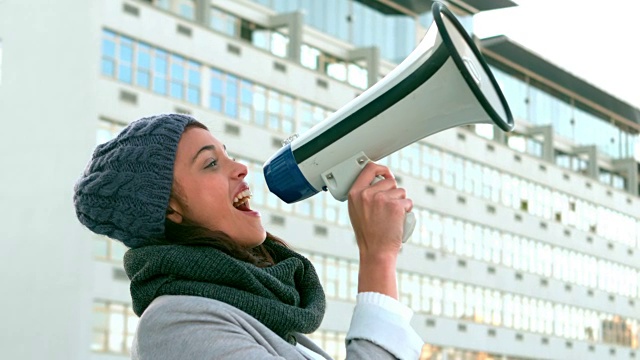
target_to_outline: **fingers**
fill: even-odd
[[[412,200],[408,198],[406,190],[398,187],[396,181],[391,172],[387,167],[370,162],[363,169],[351,188],[348,195],[349,203],[349,215],[361,255],[368,254],[378,259],[380,254],[397,256],[398,252],[402,245],[402,238],[406,213],[412,210],[413,204]]]
[[[371,162],[369,162],[363,169],[352,186],[352,189],[361,189],[370,186],[374,180],[376,176],[380,176],[386,179],[393,179],[393,176],[391,172],[387,167]]]
[[[388,168],[384,166],[369,162],[363,169],[349,192],[349,199],[353,200],[357,197],[361,203],[367,206],[384,207],[392,206],[400,208],[407,212],[411,211],[413,204],[411,200],[407,198],[406,189],[397,187],[397,182]]]
[[[406,190],[402,188],[394,188],[390,190],[386,190],[376,191],[372,185],[369,189],[363,190],[362,194],[363,204],[380,208],[383,207],[394,208],[400,210],[403,214],[411,211],[413,207],[413,203],[411,199],[407,198]]]

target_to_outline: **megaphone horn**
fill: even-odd
[[[351,186],[368,160],[376,161],[400,149],[432,134],[457,126],[481,123],[494,124],[505,131],[513,130],[514,124],[509,107],[494,77],[480,52],[457,19],[443,4],[435,2],[432,7],[434,22],[418,46],[407,58],[380,81],[300,136],[293,139],[270,158],[263,167],[264,175],[270,191],[289,204],[308,198],[322,190],[329,190],[336,199],[344,201]]]

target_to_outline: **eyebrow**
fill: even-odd
[[[216,147],[214,146],[216,145],[206,145],[199,149],[198,151],[195,155],[192,160],[192,163],[194,163],[198,156],[204,151],[210,150],[215,152]],[[226,145],[223,144],[223,147],[226,152]]]
[[[206,145],[201,148],[200,148],[193,158],[192,161],[192,163],[194,163],[198,156],[204,151],[210,150],[214,152],[216,147],[213,145]]]

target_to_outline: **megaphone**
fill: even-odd
[[[435,2],[432,7],[434,22],[416,49],[384,78],[331,115],[298,137],[294,137],[265,162],[263,169],[268,189],[288,204],[308,198],[322,190],[331,192],[335,199],[342,201],[346,200],[348,192],[361,170],[369,160],[376,161],[400,149],[432,134],[457,126],[482,123],[494,124],[504,131],[511,131],[514,126],[512,115],[504,96],[483,57],[468,34],[456,18],[443,4]]]

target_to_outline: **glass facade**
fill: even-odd
[[[391,155],[382,161],[390,166],[399,174],[406,174],[454,189],[460,192],[488,200],[517,210],[521,210],[546,220],[557,221],[569,227],[599,235],[607,239],[635,248],[639,247],[640,221],[626,214],[608,208],[588,200],[574,196],[535,182],[521,176],[500,171],[488,165],[469,160],[457,155],[446,152],[425,143],[419,142],[404,148]]]
[[[360,47],[376,46],[380,49],[381,57],[395,63],[400,63],[415,47],[419,41],[418,34],[425,32],[424,28],[431,24],[432,17],[429,11],[423,14],[416,14],[411,12],[403,13],[396,10],[391,13],[384,13],[355,0],[327,0],[323,1],[301,0],[252,0],[255,2],[270,8],[279,13],[302,11],[305,15],[306,24],[334,37]],[[328,7],[332,11],[325,11]]]
[[[545,125],[552,125],[555,135],[576,145],[597,145],[597,150],[614,159],[631,158],[635,156],[635,149],[638,143],[638,133],[626,131],[614,125],[611,119],[591,109],[586,105],[550,89],[539,82],[506,72],[494,66],[490,66],[504,94],[515,118],[519,121],[529,122],[532,126]]]
[[[410,306],[415,312],[430,315],[439,316],[548,335],[552,335],[569,339],[621,345],[633,348],[638,348],[638,334],[640,319],[626,319],[612,313],[601,312],[569,305],[452,281],[399,270],[398,274],[400,301]],[[332,256],[310,253],[302,253],[312,261],[322,281],[327,297],[333,299],[355,301],[358,265],[356,261],[342,259]]]
[[[120,35],[108,30],[103,30],[102,75],[129,84],[150,90],[157,94],[185,101],[194,105],[199,105],[246,123],[251,123],[290,135],[295,131],[304,131],[330,114],[330,110],[243,78],[202,64],[198,62]],[[209,93],[203,94],[203,77],[209,78],[207,86]],[[124,46],[127,51],[115,50]],[[295,119],[299,119],[299,124],[295,124]]]
[[[115,33],[108,30],[102,30],[102,54],[101,71],[102,75],[114,78],[121,82],[148,89],[160,95],[168,95],[173,98],[185,101],[196,105],[201,103],[201,64],[183,57]]]
[[[265,50],[276,56],[283,58],[288,56],[289,37],[275,29],[269,29],[215,7],[211,7],[209,26],[214,30],[229,36],[242,39],[249,42],[254,46]],[[341,59],[328,53],[307,44],[303,44],[300,50],[300,64],[307,68],[317,71],[337,80],[346,82],[355,87],[362,89],[367,88],[367,72],[362,64]]]
[[[309,0],[252,0],[255,2],[270,8],[279,13],[301,11],[305,14],[305,23],[325,33],[359,47],[375,46],[379,48],[382,58],[395,63],[399,63],[407,57],[414,49],[434,19],[430,9],[422,13],[416,13],[406,8],[390,6],[386,12],[376,9],[356,0],[326,0],[321,2]],[[459,16],[458,19],[468,32],[472,32],[472,25],[471,16]],[[324,11],[328,7],[332,11]],[[388,6],[381,4],[377,4],[381,6]]]

